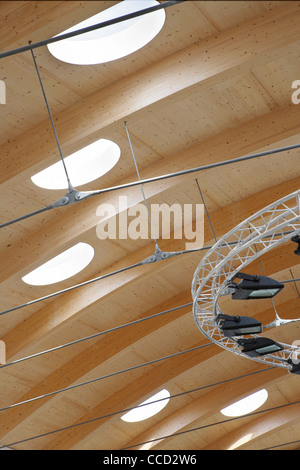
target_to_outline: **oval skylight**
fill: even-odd
[[[88,244],[81,242],[68,249],[39,267],[23,277],[21,278],[26,284],[38,286],[53,284],[69,278],[83,270],[91,261],[94,256],[94,248]]]
[[[137,407],[127,413],[121,417],[122,420],[128,422],[136,422],[144,420],[149,418],[153,416],[159,412],[168,404],[170,397],[170,393],[165,389],[159,392],[151,397],[147,400],[142,403]]]
[[[228,450],[234,450],[239,447],[245,444],[250,441],[253,437],[253,433],[249,433],[251,434],[248,434],[237,441],[228,448]]]
[[[104,139],[100,139],[79,150],[65,158],[64,160],[71,183],[75,187],[81,186],[97,179],[111,170],[119,160],[121,152],[119,146],[115,143],[109,140]],[[32,182],[36,185],[43,188],[55,190],[68,188],[68,184],[63,165],[61,159],[58,162],[39,172],[31,177]]]
[[[232,417],[245,415],[257,409],[264,404],[268,397],[268,392],[264,389],[259,391],[252,394],[221,410],[221,413],[226,416]]]
[[[65,62],[77,65],[89,65],[109,62],[126,56],[145,46],[159,33],[165,22],[165,9],[160,10],[90,32],[52,43],[47,46],[51,54],[58,59]],[[159,2],[155,0],[123,0],[117,4],[87,19],[64,31],[57,36],[97,24],[154,6],[159,5]]]

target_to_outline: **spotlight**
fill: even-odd
[[[300,236],[298,235],[297,235],[293,237],[292,236],[291,241],[292,241],[298,244],[298,246],[296,250],[295,249],[294,254],[299,255],[300,255]]]
[[[249,334],[254,334],[262,332],[262,327],[261,323],[257,320],[249,317],[241,316],[231,316],[223,314],[219,314],[217,318],[218,323],[224,334],[227,337],[244,335]]]
[[[298,375],[300,375],[300,363],[296,363],[289,359],[290,360],[286,361],[292,365],[292,369],[288,371],[291,373]]]
[[[242,280],[240,283],[231,285],[230,287],[234,287],[235,291],[232,295],[232,299],[240,300],[247,299],[262,299],[271,298],[275,296],[284,286],[284,285],[277,281],[271,278],[263,276],[254,275],[250,275],[242,273],[237,273],[234,278],[241,278]]]
[[[237,341],[240,346],[242,346],[242,352],[251,357],[256,357],[277,352],[284,349],[282,345],[268,338],[260,337],[256,337],[258,338],[242,339]]]

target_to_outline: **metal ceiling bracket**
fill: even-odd
[[[54,203],[52,205],[53,208],[55,208],[73,204],[74,203],[84,200],[90,197],[93,193],[94,192],[81,192],[77,190],[73,188],[70,190],[62,197]]]
[[[278,317],[274,321],[267,325],[262,328],[266,329],[281,326],[288,323],[300,321],[300,319],[287,319],[285,320]]]
[[[166,252],[162,251],[158,248],[157,248],[153,255],[149,256],[149,257],[142,261],[142,264],[148,264],[156,262],[165,260],[183,253],[184,252]]]

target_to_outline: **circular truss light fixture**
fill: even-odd
[[[237,340],[224,332],[218,320],[223,313],[219,304],[219,299],[223,296],[234,293],[237,287],[232,285],[235,278],[249,276],[242,274],[243,269],[264,254],[286,242],[300,233],[300,189],[276,201],[257,212],[239,224],[222,237],[207,253],[202,259],[195,272],[192,283],[193,311],[195,321],[201,332],[210,340],[221,347],[237,355],[246,357],[256,361],[283,368],[294,373],[300,373],[300,368],[294,366],[293,358],[299,355],[300,351],[299,345],[278,343],[270,339],[258,337],[251,333],[248,339],[242,338]],[[260,286],[262,290],[246,290],[246,299],[252,291],[253,298],[272,298],[283,286],[275,280],[262,278],[263,282]],[[276,319],[266,327],[276,327],[294,321],[300,321],[300,318],[292,320],[282,320],[276,313]]]
[[[106,139],[99,139],[65,158],[64,160],[68,173],[71,182],[74,187],[78,187],[93,181],[101,177],[112,169],[117,163],[120,157],[121,153],[119,146],[115,143]],[[31,177],[32,182],[36,185],[42,188],[54,190],[64,189],[68,189],[68,183],[62,162],[63,161],[59,161],[54,164],[37,173]]]
[[[164,24],[166,15],[164,8],[141,16],[112,25],[66,39],[52,43],[47,46],[51,54],[58,59],[71,64],[80,65],[91,65],[109,62],[126,56],[140,49],[150,42],[160,31]],[[134,12],[158,5],[160,3],[155,0],[123,0],[117,4],[79,23],[56,36],[75,31],[94,25],[127,15]]]

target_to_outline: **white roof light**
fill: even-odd
[[[53,43],[47,46],[51,54],[60,60],[69,63],[79,65],[88,65],[104,63],[115,60],[128,55],[143,47],[153,39],[159,32],[163,26],[165,21],[165,10],[162,9],[157,11],[144,15],[87,33]],[[160,3],[155,0],[123,0],[117,4],[81,22],[61,33],[59,35],[79,30],[83,28],[124,16],[134,12],[158,5]]]
[[[71,182],[74,187],[80,186],[97,179],[111,170],[119,160],[121,152],[119,146],[110,140],[100,139],[65,158],[64,160],[68,173]],[[43,188],[56,190],[57,189],[68,189],[68,184],[63,165],[61,161],[59,161],[31,177],[32,182],[36,185]]]
[[[151,417],[161,411],[167,404],[169,402],[170,394],[166,389],[164,389],[148,399],[142,403],[137,407],[127,413],[121,417],[122,420],[128,422],[136,422],[144,420]]]
[[[264,389],[252,394],[221,410],[221,413],[226,416],[240,416],[251,412],[257,409],[264,404],[268,397],[268,392]]]
[[[25,276],[21,279],[27,284],[32,285],[39,286],[52,284],[67,279],[83,270],[91,261],[94,256],[94,251],[93,247],[85,243],[80,242],[52,259]]]
[[[239,447],[250,441],[253,437],[253,433],[249,433],[251,434],[248,434],[237,441],[228,448],[228,450],[234,450]]]

